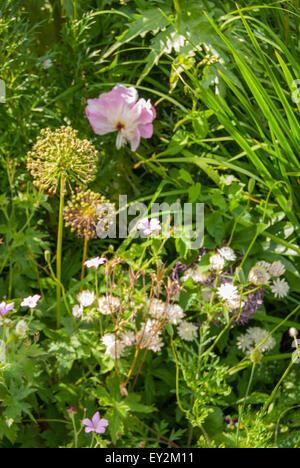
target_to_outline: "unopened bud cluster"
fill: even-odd
[[[68,202],[64,212],[65,224],[70,227],[72,232],[76,232],[77,237],[93,238],[97,238],[96,228],[101,218],[105,218],[107,216],[107,212],[105,211],[100,214],[101,210],[100,207],[105,204],[108,204],[107,200],[101,195],[90,190],[78,191],[74,193],[70,201]]]
[[[86,139],[82,140],[78,138],[78,132],[70,127],[62,127],[53,131],[48,128],[41,130],[41,135],[37,140],[32,150],[27,154],[27,168],[33,177],[35,186],[51,193],[56,192],[62,177],[66,180],[68,184],[75,183],[78,185],[87,185],[95,178],[98,153],[95,147]]]

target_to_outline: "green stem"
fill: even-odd
[[[255,363],[253,363],[251,370],[251,372],[248,384],[241,411],[239,415],[237,427],[236,438],[236,445],[238,445],[239,437],[240,426],[242,421],[242,417],[245,407],[247,399],[249,394],[253,379],[254,375],[255,367]]]
[[[63,219],[64,201],[65,181],[63,176],[61,176],[60,185],[60,196],[59,217],[59,221],[57,241],[57,257],[56,262],[57,269],[56,267],[57,289],[57,328],[60,328],[61,320],[61,273],[62,253],[62,249],[63,227]]]

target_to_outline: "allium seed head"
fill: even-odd
[[[76,233],[77,237],[96,238],[97,236],[96,228],[99,222],[99,207],[104,204],[108,204],[106,199],[101,195],[90,190],[82,192],[78,191],[73,195],[71,199],[67,204],[64,212],[65,224],[70,227],[71,231]],[[105,216],[103,213],[102,218],[102,224],[105,220]]]
[[[34,179],[34,185],[43,190],[52,193],[56,193],[59,184],[62,177],[66,180],[67,184],[75,183],[78,185],[87,185],[95,178],[98,153],[95,147],[86,139],[82,140],[78,138],[78,132],[70,127],[62,127],[53,131],[48,128],[41,130],[41,135],[37,140],[32,150],[27,155],[27,168]]]

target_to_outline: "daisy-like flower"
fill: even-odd
[[[94,302],[96,298],[95,293],[87,290],[85,291],[83,291],[77,295],[77,299],[80,304],[81,307],[87,307],[91,306]]]
[[[149,220],[147,218],[138,223],[137,228],[140,231],[147,237],[148,236],[155,233],[159,233],[161,230],[160,220],[157,218],[153,218]]]
[[[235,261],[236,259],[236,255],[234,251],[231,247],[227,246],[226,246],[219,249],[218,248],[218,252],[225,260],[230,261]]]
[[[117,312],[120,308],[121,304],[121,302],[120,298],[113,296],[105,297],[107,296],[103,296],[98,299],[98,308],[97,308],[100,313],[104,315],[110,315]]]
[[[182,321],[179,325],[177,330],[179,335],[181,338],[182,339],[186,341],[193,341],[194,338],[196,338],[197,332],[197,326],[196,326],[192,323],[184,321]]]
[[[253,283],[253,284],[257,286],[262,285],[266,285],[268,284],[270,279],[270,275],[267,270],[263,267],[256,264],[250,271],[248,277],[249,281]]]
[[[22,320],[18,322],[16,326],[16,331],[15,329],[16,334],[22,338],[26,338],[27,334],[28,334],[29,328],[27,324],[24,320]]]
[[[228,282],[223,284],[217,288],[217,295],[222,299],[226,301],[231,299],[234,297],[238,296],[238,288],[232,283],[231,283]]]
[[[84,264],[87,268],[93,268],[97,269],[100,265],[102,265],[106,262],[106,258],[103,258],[97,257],[86,261]]]
[[[219,254],[215,254],[210,257],[209,261],[212,269],[215,270],[220,271],[224,269],[225,263],[224,257]]]
[[[203,272],[199,271],[198,267],[196,266],[195,266],[188,268],[185,272],[184,276],[182,276],[181,281],[184,282],[185,282],[191,277],[194,283],[196,284],[205,282],[209,277],[210,275],[211,274],[207,271]]]
[[[289,291],[289,286],[285,279],[279,279],[279,277],[276,281],[275,279],[272,285],[271,284],[271,289],[273,293],[276,298],[281,298],[286,297]]]
[[[21,303],[22,308],[23,307],[27,307],[31,309],[37,308],[36,307],[41,298],[41,296],[39,295],[33,295],[35,296],[30,296],[26,298],[25,297]]]
[[[278,277],[282,276],[285,272],[285,267],[280,261],[276,261],[272,263],[269,268],[269,272],[272,277]]]
[[[122,341],[117,338],[117,341],[115,334],[111,333],[106,333],[108,334],[103,335],[101,342],[104,344],[106,348],[105,355],[106,355],[115,360],[115,359],[120,358],[123,353],[125,346],[125,345]]]
[[[14,303],[6,304],[5,302],[1,302],[3,303],[0,303],[0,314],[3,318],[9,311],[13,310],[14,306]]]
[[[138,94],[136,89],[132,87],[126,87],[122,85],[117,85],[110,92],[101,94],[98,99],[89,99],[86,109],[86,115],[95,133],[101,135],[113,132],[118,132],[117,136],[116,145],[118,150],[128,142],[130,143],[132,151],[136,151],[140,143],[141,137],[146,138],[151,138],[153,134],[153,125],[152,123],[156,116],[156,112],[154,108],[151,104],[150,100],[138,99]]]
[[[87,419],[87,418],[82,421],[82,425],[86,426],[85,428],[85,432],[87,433],[94,432],[100,434],[106,433],[105,432],[106,428],[109,424],[109,422],[105,419],[101,419],[100,414],[99,412],[96,412],[92,418],[91,420]]]

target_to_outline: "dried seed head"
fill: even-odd
[[[101,204],[108,204],[107,200],[101,195],[90,190],[84,191],[76,191],[73,195],[71,199],[67,204],[64,212],[65,224],[70,227],[72,232],[76,232],[77,237],[97,238],[96,227],[99,221],[98,209]],[[103,215],[102,222],[105,220]]]

